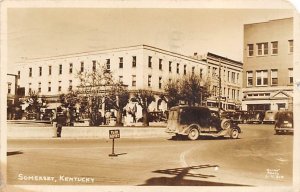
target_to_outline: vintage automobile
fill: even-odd
[[[281,111],[277,113],[275,117],[275,133],[278,134],[282,133],[289,132],[293,133],[294,130],[293,129],[294,126],[293,121],[293,112],[291,111]]]
[[[226,137],[230,137],[234,139],[238,138],[241,131],[240,127],[234,122],[230,119],[220,117],[217,111],[213,111],[206,107],[199,107],[181,106],[177,106],[171,108],[169,112],[169,116],[167,124],[166,132],[172,135],[176,136],[180,136],[184,135],[188,137],[188,139],[193,140],[197,140],[201,136],[210,136],[217,137],[221,136]]]
[[[269,123],[275,123],[275,117],[277,113],[277,111],[273,110],[267,110],[265,113],[265,115],[263,121],[264,124]]]

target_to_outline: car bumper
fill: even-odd
[[[294,129],[290,127],[277,127],[276,126],[275,131],[279,131],[292,132],[294,131]]]

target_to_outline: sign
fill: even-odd
[[[120,138],[120,130],[109,130],[109,138],[111,139]]]
[[[114,141],[116,138],[120,138],[120,130],[116,130],[118,129],[114,130],[109,130],[109,138],[113,140],[112,143],[112,153],[108,155],[110,156],[113,157],[115,156],[119,156],[118,155],[114,153]]]

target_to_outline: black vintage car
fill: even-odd
[[[219,113],[217,111],[213,111],[206,107],[196,107],[182,106],[178,106],[170,109],[166,131],[167,133],[178,136],[181,135],[185,135],[191,140],[196,140],[200,136],[211,136],[216,137],[221,136],[230,137],[234,139],[237,139],[241,130],[239,126],[235,122],[230,119],[220,117]]]
[[[294,129],[293,118],[293,112],[291,111],[279,111],[281,112],[277,112],[277,114],[275,116],[275,133],[278,134],[290,132],[293,133]]]

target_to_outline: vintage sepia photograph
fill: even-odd
[[[1,111],[1,186],[8,191],[41,191],[45,188],[61,191],[79,187],[90,187],[105,191],[166,191],[187,189],[197,191],[211,187],[231,187],[226,189],[240,190],[268,188],[273,190],[292,191],[297,176],[294,172],[296,155],[295,150],[297,92],[300,86],[295,67],[300,62],[295,57],[297,48],[295,34],[299,34],[299,15],[294,5],[290,1],[277,0],[272,4],[263,4],[259,1],[244,1],[231,1],[227,3],[220,1],[197,1],[184,3],[180,1],[158,1],[130,2],[94,1],[89,3],[81,1],[46,1],[42,4],[37,2],[3,1],[1,11]]]

